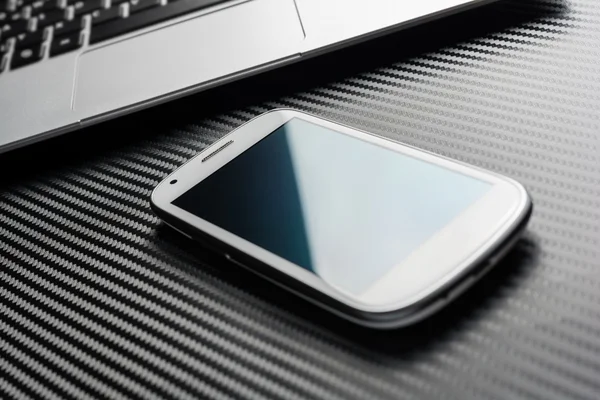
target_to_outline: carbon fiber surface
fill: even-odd
[[[502,2],[179,101],[5,155],[0,160],[4,182],[0,196],[0,391],[3,397],[43,397],[320,398],[484,398],[591,399],[600,398],[600,141],[600,4],[593,0],[570,1],[547,0]],[[200,150],[252,116],[279,105],[297,108],[509,175],[527,185],[537,205],[525,238],[498,268],[451,307],[415,327],[391,332],[371,332],[340,320],[202,250],[162,226],[149,209],[148,196],[157,182]]]

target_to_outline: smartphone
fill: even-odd
[[[254,118],[218,141],[171,174],[155,188],[151,196],[151,207],[163,221],[186,236],[217,252],[231,262],[248,269],[342,317],[362,325],[381,329],[401,327],[418,321],[442,308],[482,276],[513,246],[525,227],[532,210],[532,203],[523,185],[507,177],[294,110],[277,109]]]

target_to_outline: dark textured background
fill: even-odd
[[[505,1],[191,97],[1,156],[0,231],[0,390],[3,396],[117,397],[304,398],[481,398],[600,399],[600,123],[600,2],[593,0]],[[183,162],[250,117],[277,106],[294,107],[506,174],[526,184],[537,205],[525,237],[499,267],[451,307],[413,328],[378,333],[351,325],[209,254],[164,227],[150,210],[147,199],[154,185]]]

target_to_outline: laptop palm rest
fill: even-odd
[[[145,102],[178,91],[210,82],[254,67],[290,57],[299,52],[304,36],[298,15],[293,0],[253,0],[215,12],[197,17],[84,53],[79,58],[74,92],[73,107],[84,119],[133,104]]]

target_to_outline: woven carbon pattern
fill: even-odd
[[[181,100],[0,157],[4,180],[0,197],[0,397],[271,398],[381,399],[388,398],[596,399],[600,397],[600,230],[600,4],[594,0],[505,1]],[[172,170],[251,116],[278,106],[294,107],[506,174],[524,183],[534,198],[536,207],[525,238],[497,269],[446,310],[414,327],[390,332],[374,332],[343,321],[206,252],[162,226],[148,206],[150,190]]]

